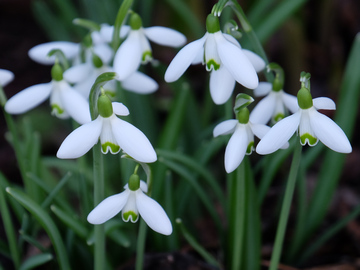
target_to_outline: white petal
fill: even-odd
[[[5,111],[10,114],[20,114],[25,112],[37,106],[41,103],[48,98],[52,90],[52,83],[43,83],[45,84],[40,84],[28,87],[15,95],[8,100],[5,105]]]
[[[98,118],[91,122],[83,125],[76,129],[67,136],[61,145],[56,155],[58,158],[65,159],[72,159],[80,157],[87,153],[98,141],[102,127],[102,118],[99,116]]]
[[[313,106],[318,110],[322,109],[327,110],[334,110],[336,109],[336,105],[334,101],[332,99],[325,97],[319,97],[321,98],[317,98],[313,99]]]
[[[348,153],[352,152],[352,148],[350,143],[346,135],[340,127],[332,120],[326,116],[314,110],[310,114],[310,123],[313,130],[315,134],[322,143],[331,149],[337,152],[344,153]]]
[[[104,64],[109,64],[113,56],[113,51],[111,47],[107,44],[104,43],[100,44],[94,45],[93,49],[95,54],[100,57]]]
[[[270,129],[270,127],[263,124],[259,124],[249,123],[250,126],[252,131],[255,136],[261,139],[265,136]]]
[[[186,42],[186,37],[181,33],[175,30],[165,27],[157,26],[152,27],[144,28],[145,34],[149,40],[156,43],[164,46],[177,47],[183,46]]]
[[[112,127],[113,133],[120,147],[129,155],[136,160],[140,162],[150,163],[156,161],[157,157],[155,151],[150,142],[145,135],[145,134],[135,127],[127,122],[115,117],[112,121]]]
[[[250,120],[252,123],[259,124],[264,124],[268,123],[271,118],[272,117],[275,110],[276,100],[276,94],[270,93],[269,95],[265,97],[260,101],[259,102],[250,113]]]
[[[282,92],[282,98],[284,105],[288,108],[291,113],[294,113],[299,110],[298,102],[297,101],[297,97],[286,93],[284,92]]]
[[[32,60],[41,64],[50,65],[55,63],[55,56],[47,57],[48,53],[52,50],[57,49],[61,50],[64,54],[66,58],[71,59],[72,59],[79,53],[80,49],[80,48],[79,44],[71,42],[63,41],[53,41],[55,42],[51,42],[40,44],[30,49],[28,53],[29,56]]]
[[[295,132],[298,127],[300,122],[301,112],[299,111],[294,114],[285,118],[274,125],[266,135],[261,139],[256,148],[256,152],[263,155],[268,154],[274,152],[285,145]]]
[[[86,79],[86,78],[92,70],[91,64],[87,63],[83,63],[78,65],[73,66],[66,70],[63,74],[64,79],[68,82],[71,83],[77,83],[81,82]]]
[[[268,82],[260,82],[258,86],[254,90],[254,95],[257,97],[264,96],[268,94],[272,89],[272,83]]]
[[[117,115],[121,116],[125,116],[129,115],[129,111],[127,107],[123,104],[118,102],[112,102],[113,112]]]
[[[143,192],[147,193],[148,191],[148,187],[146,182],[142,180],[140,180],[140,188]]]
[[[260,71],[264,70],[266,64],[264,60],[258,55],[251,51],[246,49],[242,49],[242,51],[250,61],[254,68],[255,68],[256,72],[260,72]]]
[[[218,46],[218,51],[221,61],[232,75],[234,79],[245,87],[251,89],[255,89],[258,85],[258,77],[254,68],[251,63],[242,51],[242,50],[224,38],[220,31],[215,33],[216,37],[216,41]]]
[[[236,169],[240,164],[244,157],[249,143],[246,128],[247,127],[243,124],[239,124],[236,129],[234,133],[231,137],[227,145],[225,152],[225,160],[224,160],[226,172],[230,173]]]
[[[0,69],[0,86],[5,86],[12,81],[13,81],[14,77],[14,74],[10,71],[4,69]]]
[[[136,204],[138,209],[141,216],[150,228],[159,233],[166,235],[170,235],[172,232],[172,226],[170,221],[166,213],[159,203],[154,200],[146,195],[140,190],[136,190]]]
[[[91,119],[89,105],[87,101],[83,96],[68,85],[61,90],[60,94],[61,100],[65,110],[74,120],[80,124],[90,123]]]
[[[137,222],[137,221],[139,218],[139,213],[136,202],[136,198],[137,192],[135,191],[131,191],[130,189],[130,193],[127,201],[123,209],[122,210],[122,218],[124,222],[128,222],[129,220],[133,223]]]
[[[112,39],[114,28],[114,26],[111,26],[107,24],[101,24],[100,34],[103,42],[109,43],[113,40]]]
[[[142,54],[140,39],[140,35],[141,35],[140,31],[130,31],[129,35],[125,41],[121,45],[115,55],[113,64],[114,70],[118,75],[119,80],[123,80],[129,76],[138,69],[139,65],[140,66]]]
[[[202,47],[199,51],[195,57],[192,61],[191,64],[194,65],[200,64],[204,64],[204,48]]]
[[[203,48],[204,44],[205,43],[207,34],[206,34],[200,39],[192,42],[187,45],[181,49],[171,62],[167,69],[165,73],[165,81],[168,82],[173,82],[179,79],[181,75],[182,75],[192,62],[198,55]]]
[[[114,195],[111,196],[105,199],[92,210],[89,214],[87,218],[88,222],[92,224],[101,224],[112,218],[120,212],[126,203],[128,199],[130,191],[129,190],[125,190],[124,192]]]
[[[237,39],[231,35],[230,34],[222,33],[226,40],[227,40],[239,48],[241,48],[241,46]]]
[[[226,69],[222,64],[218,70],[212,70],[210,76],[210,93],[214,103],[218,105],[223,104],[230,98],[235,86],[235,80],[227,69]]]
[[[238,123],[238,120],[234,119],[229,119],[231,120],[227,120],[220,123],[216,126],[215,127],[213,131],[213,136],[216,137],[220,135],[224,135],[228,134],[233,133],[237,123]]]
[[[121,82],[124,89],[140,94],[149,94],[154,92],[158,89],[158,85],[157,82],[150,77],[138,71],[135,71],[135,72]]]
[[[125,38],[127,36],[131,29],[130,26],[126,25],[122,25],[120,31],[120,38]]]

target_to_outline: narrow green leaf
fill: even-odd
[[[45,253],[41,254],[35,255],[29,258],[20,266],[19,270],[26,270],[33,269],[46,263],[53,259],[53,257],[51,254],[47,253]]]
[[[50,205],[54,198],[67,182],[70,178],[71,177],[71,173],[67,173],[60,181],[52,190],[47,197],[43,202],[41,205],[44,209],[48,207]]]
[[[55,224],[48,214],[37,204],[27,195],[21,191],[17,189],[7,187],[6,191],[12,196],[30,212],[37,220],[47,233],[50,238],[53,245],[55,249],[57,256],[57,260],[61,269],[66,270],[71,269],[69,263],[67,253],[61,236]]]

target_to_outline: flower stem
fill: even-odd
[[[101,144],[99,143],[93,147],[93,163],[94,185],[94,205],[97,206],[104,198],[104,178],[103,157],[101,151]],[[95,247],[94,254],[95,252],[94,260],[95,270],[103,270],[105,266],[105,236],[104,223],[99,225],[95,225],[94,231],[95,237]]]
[[[144,255],[145,247],[145,243],[147,228],[146,224],[142,218],[140,221],[140,222],[138,238],[137,242],[137,246],[136,251],[137,249],[136,265],[135,269],[138,270],[142,270],[143,268]]]
[[[278,266],[281,254],[286,228],[287,223],[289,215],[291,203],[293,196],[295,186],[297,177],[297,173],[299,168],[301,156],[301,151],[302,147],[298,142],[295,147],[293,158],[288,179],[282,206],[279,223],[277,229],[274,247],[271,259],[270,270],[274,270],[278,269]]]

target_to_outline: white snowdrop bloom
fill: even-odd
[[[138,129],[129,123],[117,117],[116,115],[125,116],[129,114],[128,108],[121,103],[115,102],[111,103],[110,99],[105,95],[101,95],[98,100],[98,105],[99,115],[95,120],[81,126],[68,135],[61,145],[57,153],[57,157],[63,159],[71,159],[80,157],[86,153],[97,143],[100,137],[101,146],[101,150],[105,155],[109,151],[113,154],[118,153],[121,149],[134,159],[146,163],[155,162],[157,158],[155,151],[147,137]]]
[[[180,77],[191,64],[197,64],[201,63],[205,64],[207,70],[211,71],[210,78],[210,93],[215,104],[224,104],[230,97],[234,89],[236,81],[245,87],[251,89],[258,87],[258,77],[256,72],[264,69],[265,65],[264,60],[254,53],[250,51],[242,49],[239,43],[232,36],[221,33],[218,18],[211,14],[208,15],[206,24],[207,28],[207,33],[200,39],[192,42],[182,48],[172,61],[166,71],[165,78],[165,82],[173,82],[179,79]]]
[[[101,224],[116,216],[121,210],[122,214],[122,219],[126,222],[130,221],[134,224],[139,218],[139,213],[149,227],[160,234],[169,235],[172,233],[172,225],[166,213],[159,203],[145,194],[147,191],[147,184],[143,181],[138,180],[140,176],[132,175],[123,192],[109,197],[105,199],[91,211],[87,218],[88,222],[92,224]]]
[[[11,71],[3,69],[0,69],[0,86],[3,87],[5,86],[12,81],[13,81],[14,77],[14,75]]]
[[[220,123],[214,128],[213,132],[213,136],[216,137],[220,135],[224,135],[233,133],[227,145],[225,152],[225,160],[224,158],[225,169],[227,173],[231,173],[233,171],[239,166],[243,159],[245,155],[249,155],[253,152],[254,146],[254,135],[261,139],[271,128],[263,124],[255,124],[249,121],[249,112],[247,108],[242,108],[239,112],[236,119],[227,120]],[[285,143],[284,143],[287,148],[286,141]]]
[[[80,124],[90,122],[91,118],[90,116],[89,105],[87,101],[63,79],[61,67],[57,64],[55,64],[52,69],[52,74],[53,80],[48,83],[34,85],[27,88],[16,94],[7,101],[5,105],[5,111],[10,114],[22,114],[34,108],[50,97],[50,104],[52,108],[52,114],[59,118],[64,119],[71,117]]]
[[[307,88],[300,88],[298,95],[298,101],[299,107],[298,111],[275,124],[271,129],[261,140],[257,146],[256,151],[260,154],[269,154],[279,149],[281,145],[288,141],[297,130],[301,145],[308,144],[310,147],[316,145],[319,139],[324,145],[337,152],[344,153],[350,153],[352,150],[349,140],[341,128],[333,121],[328,117],[318,112],[317,109],[335,110],[335,104],[330,98],[318,98],[312,99],[310,92]]]
[[[55,63],[56,57],[55,55],[49,56],[48,55],[51,51],[57,49],[62,51],[67,59],[71,60],[78,56],[80,52],[80,44],[72,42],[64,41],[52,41],[54,42],[49,42],[37,45],[30,49],[28,52],[29,57],[34,61],[41,64],[48,65],[52,65]]]
[[[172,29],[159,26],[144,28],[143,29],[141,19],[137,13],[133,13],[130,18],[130,27],[126,39],[120,46],[115,55],[113,65],[115,72],[119,75],[119,79],[123,80],[129,76],[138,69],[141,63],[146,63],[152,59],[152,52],[149,40],[160,45],[174,47],[182,46],[186,41],[186,37],[182,34]]]
[[[266,82],[260,82],[258,87],[254,89],[254,95],[259,97],[260,96],[265,96],[254,108],[251,112],[250,117],[250,121],[254,123],[259,123],[264,124],[268,123],[270,119],[275,123],[284,118],[288,109],[291,113],[295,113],[299,109],[296,96],[291,95],[286,93],[281,89],[276,89],[272,83]]]

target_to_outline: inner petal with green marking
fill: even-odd
[[[146,63],[152,60],[152,52],[150,51],[144,51],[142,55],[142,63]]]
[[[309,144],[307,145],[313,146],[317,144],[318,140],[317,138],[313,136],[308,133],[305,133],[300,136],[300,138],[301,144],[304,145],[307,143]]]
[[[206,62],[206,66],[207,70],[213,70],[211,69],[218,70],[220,67],[220,63],[218,63],[213,59],[211,59]]]
[[[253,152],[254,148],[254,142],[253,141],[249,143],[247,147],[246,154],[249,155]]]
[[[102,146],[102,153],[106,154],[109,150],[112,154],[115,154],[119,152],[120,150],[120,146],[111,142],[104,142],[106,143],[102,143],[101,148]]]
[[[52,110],[52,114],[55,114],[57,116],[62,116],[60,115],[64,114],[64,109],[63,109],[57,104],[51,104]]]
[[[283,113],[279,113],[273,116],[273,120],[275,123],[283,119],[285,116]]]
[[[125,222],[128,222],[129,220],[133,223],[134,223],[138,220],[139,216],[134,212],[132,211],[128,211],[124,213],[123,212],[122,217]]]

